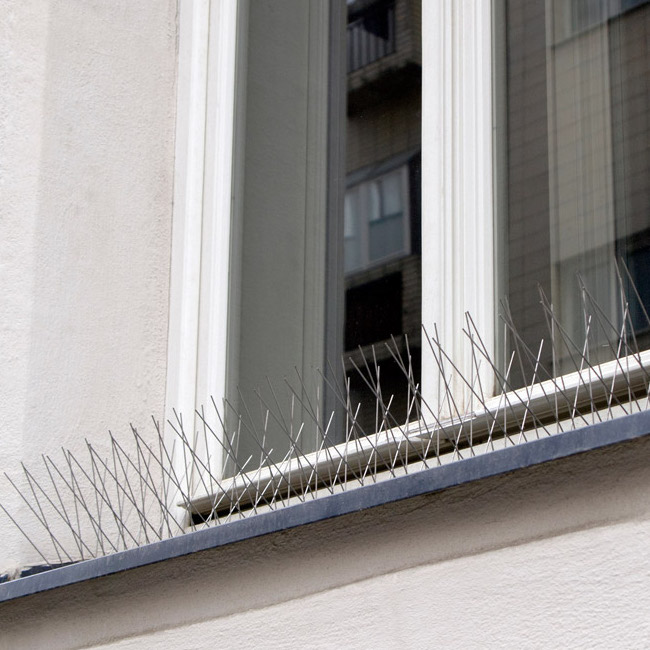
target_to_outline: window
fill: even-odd
[[[491,159],[491,115],[489,98],[491,17],[487,3],[462,14],[454,2],[426,3],[404,0],[376,5],[395,9],[387,24],[394,24],[394,51],[350,72],[346,79],[346,2],[212,2],[182,7],[180,88],[177,186],[168,403],[187,415],[221,394],[233,402],[240,400],[234,386],[245,392],[296,369],[304,377],[323,364],[323,349],[340,351],[349,346],[384,342],[389,332],[408,335],[419,376],[420,323],[440,323],[443,337],[460,329],[465,308],[491,329],[493,320],[492,257],[491,185],[488,164]],[[367,320],[374,328],[352,331],[345,313],[379,314],[378,294],[387,305],[402,304],[400,323]],[[388,130],[381,128],[378,94],[394,105],[410,102]],[[454,57],[466,50],[456,74],[465,80],[460,92],[454,92],[442,49],[450,47]],[[370,210],[344,223],[344,177],[350,189],[348,202],[364,203]],[[437,373],[430,360],[422,366],[422,384],[435,401]],[[348,123],[347,155],[332,135],[337,120]],[[383,135],[373,149],[363,146],[363,128]],[[332,246],[332,237],[349,238],[347,274],[342,245]],[[441,288],[454,285],[456,298],[453,313]],[[207,453],[218,474],[222,462],[218,449]],[[468,272],[459,274],[459,265],[471,260],[478,264]],[[419,226],[421,203],[431,216]],[[243,457],[253,456],[255,444],[239,450]],[[361,178],[354,174],[371,166],[375,174]],[[371,7],[371,2],[348,3],[350,9]],[[420,15],[429,35],[421,41]],[[418,306],[404,317],[405,301]],[[420,175],[429,178],[419,195]],[[273,272],[265,261],[280,261]],[[321,390],[322,412],[329,407]],[[337,286],[337,299],[326,292]],[[336,249],[341,260],[330,263]],[[291,150],[303,153],[291,161]],[[477,47],[467,56],[467,43]],[[397,311],[390,305],[388,321]],[[428,70],[422,89],[422,70]]]
[[[359,184],[347,190],[345,197],[344,222],[344,269],[347,274],[367,268],[390,259],[408,254],[410,250],[409,210],[407,202],[408,192],[407,169],[404,167],[398,170]]]
[[[208,2],[182,6],[181,56],[190,72],[180,77],[179,144],[170,348],[169,404],[188,414],[219,394],[234,402],[240,399],[233,385],[252,392],[270,376],[281,377],[296,368],[303,378],[323,364],[324,350],[341,350],[355,338],[345,325],[345,305],[356,293],[360,313],[380,314],[373,296],[384,293],[392,303],[406,304],[406,258],[421,255],[420,321],[437,332],[459,370],[469,375],[474,367],[459,337],[468,310],[492,353],[501,340],[495,335],[498,298],[506,292],[524,320],[531,313],[524,299],[536,301],[534,277],[526,271],[539,257],[527,252],[530,246],[546,247],[544,270],[555,304],[577,323],[574,299],[563,282],[580,261],[585,275],[604,278],[602,250],[624,251],[632,273],[640,277],[647,264],[645,233],[647,160],[645,72],[641,57],[647,2],[630,8],[563,45],[545,32],[552,23],[548,2],[493,3],[456,2],[394,2],[394,49],[347,75],[346,2]],[[401,139],[395,150],[384,149],[363,161],[364,148],[348,142],[347,155],[334,134],[344,121],[367,124],[379,94],[398,102],[416,80],[421,98],[421,118],[411,134],[408,119],[390,131]],[[425,400],[435,404],[440,394],[440,374],[431,355],[422,355],[421,384]],[[553,227],[556,222],[586,224],[587,215],[598,215],[600,226],[591,229],[587,248],[571,232]],[[568,173],[580,167],[574,152],[592,146],[583,177],[596,192],[575,194],[569,184],[582,182]],[[422,15],[424,39],[412,38],[401,48],[402,20],[407,13]],[[422,193],[414,202],[410,157],[421,154]],[[517,230],[538,199],[547,205],[528,219],[545,233],[522,235]],[[370,165],[384,164],[402,154],[403,163],[355,181],[352,175]],[[374,317],[376,331],[357,336],[356,342],[384,340],[389,326]],[[471,409],[471,394],[458,386],[458,408]],[[491,373],[483,366],[485,393],[497,393]],[[414,237],[413,219],[421,202],[421,230]],[[531,58],[542,80],[522,67]],[[503,28],[503,38],[492,39],[493,23]],[[532,336],[540,320],[523,321]],[[345,184],[348,188],[348,224],[344,219]],[[321,389],[319,412],[327,411],[326,397]],[[563,59],[579,64],[566,74]],[[504,76],[493,76],[503,60]],[[533,139],[536,119],[542,136]],[[347,250],[333,244],[347,238]],[[555,110],[570,99],[567,111]],[[562,122],[571,113],[580,120]],[[411,326],[401,318],[402,333]]]
[[[189,413],[216,392],[236,403],[244,392],[295,369],[304,381],[314,367],[323,367],[324,351],[347,351],[343,379],[350,382],[360,354],[396,333],[398,346],[410,341],[422,396],[443,422],[463,413],[477,418],[473,391],[458,377],[469,377],[498,403],[500,393],[532,382],[530,371],[512,368],[506,383],[497,374],[506,371],[514,343],[504,339],[498,318],[498,303],[505,294],[520,334],[532,348],[546,332],[544,313],[538,310],[538,283],[576,333],[584,333],[583,312],[571,278],[577,269],[611,309],[607,317],[620,317],[610,281],[614,258],[623,255],[641,297],[630,301],[630,318],[637,327],[646,319],[640,304],[649,292],[644,281],[649,249],[644,226],[647,214],[647,57],[637,56],[645,50],[647,2],[624,6],[588,29],[562,36],[559,17],[585,13],[573,3],[498,0],[492,3],[446,0],[421,4],[407,0],[394,2],[394,49],[358,67],[349,64],[348,8],[365,12],[373,3],[258,1],[254,3],[210,3],[208,47],[186,51],[204,64],[184,81],[195,82],[197,97],[185,111],[201,111],[192,153],[205,162],[196,185],[200,198],[180,221],[186,226],[195,214],[200,264],[192,277],[200,278],[195,296],[196,330],[188,329],[186,363],[171,363],[170,403]],[[453,386],[445,386],[435,354],[420,354],[419,325],[422,321],[444,346],[454,367]],[[477,362],[462,341],[468,311],[490,357],[504,360],[499,371]],[[389,130],[381,126],[381,98],[397,104],[411,93],[417,98]],[[516,398],[543,410],[549,398],[545,388]],[[322,377],[315,387],[317,413],[331,412]],[[554,375],[570,372],[569,358],[541,359]],[[378,428],[376,409],[358,413],[367,432]],[[393,391],[389,358],[377,358],[388,393]],[[265,430],[266,440],[282,459],[284,441]],[[596,336],[592,361],[609,359]],[[301,446],[317,450],[324,440],[322,431]],[[243,442],[242,458],[255,457],[256,445]],[[406,25],[404,17],[421,15],[423,28]],[[382,136],[367,148],[363,128]],[[348,147],[333,135],[345,123]],[[360,402],[367,387],[351,385]],[[580,389],[580,375],[562,381]],[[190,246],[181,259],[197,263]],[[616,379],[616,367],[607,365],[608,381]],[[418,306],[407,319],[409,299]],[[408,395],[399,406],[408,414]],[[204,25],[196,18],[181,25]],[[345,430],[334,421],[333,432]]]
[[[383,57],[393,53],[395,49],[395,1],[376,1],[352,0],[348,3],[347,48],[347,61],[348,71],[352,72],[366,66]]]

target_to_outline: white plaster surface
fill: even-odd
[[[100,646],[122,650],[141,648],[191,648],[198,650],[217,648],[488,648],[647,648],[650,641],[647,588],[650,577],[650,564],[639,560],[646,557],[650,533],[648,522],[636,522],[590,530],[391,573],[266,608],[246,611],[215,621],[207,621]],[[623,553],[620,548],[622,538],[626,540]]]
[[[130,420],[144,428],[151,413],[162,418],[164,407],[172,188],[176,58],[176,1],[134,2],[127,0],[0,0],[0,427],[1,469],[16,476],[21,459],[31,463],[43,453],[52,454],[62,445],[81,452],[86,437],[103,446],[109,429],[127,434]],[[37,559],[5,517],[0,517],[1,568]],[[3,503],[18,504],[2,483]]]

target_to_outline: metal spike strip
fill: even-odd
[[[297,369],[293,381],[284,380],[281,390],[268,379],[266,389],[254,392],[255,405],[239,393],[238,406],[225,399],[220,409],[215,401],[197,410],[192,428],[176,410],[166,432],[154,418],[153,431],[143,436],[132,424],[130,440],[121,441],[110,432],[106,446],[101,451],[86,440],[86,455],[63,449],[59,460],[43,454],[40,466],[26,468],[15,479],[4,473],[9,489],[19,497],[19,512],[0,502],[0,510],[12,522],[44,565],[58,565],[97,557],[316,498],[511,445],[649,408],[650,352],[640,352],[633,324],[628,292],[650,327],[650,317],[623,261],[616,268],[620,322],[613,322],[582,280],[578,278],[584,327],[580,342],[560,321],[551,301],[540,288],[540,305],[547,323],[548,337],[532,349],[517,330],[507,300],[501,304],[501,325],[509,356],[501,363],[493,359],[470,314],[466,314],[463,336],[468,349],[469,371],[465,375],[443,345],[436,327],[430,332],[423,329],[423,354],[431,354],[438,372],[439,396],[435,404],[424,397],[416,379],[408,337],[392,338],[380,349],[371,347],[349,359],[349,365],[372,398],[374,431],[365,430],[359,418],[363,405],[354,401],[350,376],[344,372],[319,373],[315,395]],[[382,385],[382,359],[389,359],[403,376],[406,407],[397,416],[393,398]],[[329,390],[339,410],[323,414],[321,390]],[[245,459],[239,450],[241,437],[246,436],[253,451]],[[281,437],[283,448],[274,450],[268,440]],[[604,349],[610,361],[600,362],[596,353]],[[215,467],[214,457],[221,459],[222,468]]]

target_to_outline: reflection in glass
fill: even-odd
[[[595,300],[614,327],[622,327],[624,316],[618,295],[617,260],[626,264],[643,299],[650,296],[650,193],[650,130],[648,116],[650,104],[650,58],[647,47],[650,37],[650,2],[610,0],[507,0],[506,5],[507,62],[506,66],[507,162],[501,176],[507,180],[507,272],[507,294],[514,321],[527,344],[536,351],[541,338],[549,338],[546,322],[539,304],[541,287],[572,340],[581,345],[590,326],[585,317],[585,301]],[[613,357],[604,331],[589,330],[589,355],[594,363]],[[554,358],[549,345],[542,363],[556,373],[572,371],[560,350]],[[637,301],[633,300],[631,320],[641,333],[648,330]],[[519,370],[517,383],[527,381]],[[582,281],[589,293],[579,290]],[[641,337],[642,348],[650,342]]]
[[[344,267],[346,272],[356,269],[362,265],[361,241],[359,233],[359,195],[358,191],[352,191],[345,194],[344,211]]]
[[[354,209],[359,231],[358,256],[346,255],[345,289],[344,359],[347,379],[350,383],[353,411],[360,403],[359,430],[369,434],[379,427],[374,396],[353,366],[364,367],[364,358],[369,360],[373,373],[375,360],[380,369],[382,392],[387,401],[392,396],[391,412],[398,421],[404,421],[408,413],[406,382],[386,346],[395,342],[401,354],[412,356],[415,382],[419,383],[420,359],[421,292],[420,233],[421,59],[421,2],[412,0],[354,0],[348,2],[347,46],[348,50],[346,146],[347,160],[346,220],[351,220]]]
[[[400,351],[406,354],[408,336],[416,383],[419,379],[420,315],[420,153],[421,57],[419,0],[256,0],[248,5],[240,41],[245,44],[237,119],[236,196],[233,229],[229,337],[227,429],[238,432],[236,457],[253,468],[261,462],[259,442],[272,449],[272,458],[282,460],[291,449],[290,438],[274,418],[265,416],[259,425],[260,402],[292,416],[296,431],[305,422],[299,445],[308,452],[322,445],[323,425],[332,410],[338,409],[326,443],[340,442],[345,436],[343,406],[333,397],[330,385],[350,381],[353,409],[361,401],[357,434],[376,430],[375,397],[353,369],[368,356],[380,366],[384,399],[395,393],[391,409],[397,419],[406,417],[406,383],[385,346],[393,335]]]

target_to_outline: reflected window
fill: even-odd
[[[387,347],[396,345],[399,353],[412,359],[414,381],[420,382],[421,275],[420,226],[421,185],[420,180],[421,120],[421,0],[353,0],[348,3],[348,62],[346,110],[346,186],[344,216],[344,332],[342,344],[346,383],[350,386],[352,409],[359,407],[357,419],[360,432],[374,432],[378,426],[374,394],[356,368],[364,367],[366,360],[380,368],[382,391],[392,401],[391,412],[398,422],[414,416],[416,412],[409,400],[406,382]]]
[[[390,0],[370,1],[354,0],[348,3],[347,50],[347,63],[349,72],[362,68],[395,51],[395,2]]]
[[[406,199],[408,195],[406,167],[374,180],[359,184],[346,192],[345,203],[345,273],[361,270],[386,260],[410,253],[408,210]]]

